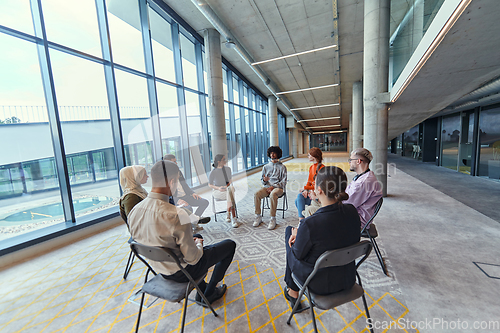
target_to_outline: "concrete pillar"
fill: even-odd
[[[204,39],[206,59],[205,63],[207,68],[207,89],[209,105],[208,110],[210,116],[211,128],[211,142],[212,156],[219,154],[223,154],[227,156],[227,146],[224,109],[223,85],[220,34],[214,29],[206,29],[204,35]]]
[[[388,91],[389,48],[390,0],[372,0],[364,2],[364,52],[363,59],[363,97],[364,116],[363,137],[364,147],[371,151],[374,158],[370,166],[376,175],[382,186],[384,196],[387,196],[387,146],[388,124],[388,105],[379,101],[380,94]]]
[[[268,96],[269,119],[269,130],[270,146],[279,146],[278,120],[277,103],[276,98],[272,95]]]
[[[349,152],[353,150],[352,148],[353,146],[353,133],[352,116],[352,112],[349,116],[349,126],[348,137],[347,148],[347,152]]]
[[[355,149],[363,147],[363,82],[353,82],[352,103],[352,142],[351,151]]]
[[[298,149],[298,155],[300,155],[304,153],[304,148],[303,150],[304,144],[304,136],[302,131],[298,131],[298,145],[297,143]]]
[[[304,154],[308,154],[310,147],[311,149],[310,144],[310,135],[307,133],[305,133],[304,136]]]
[[[292,129],[290,129],[292,137],[292,154],[294,158],[297,158],[299,153],[299,133],[298,129],[294,128]]]

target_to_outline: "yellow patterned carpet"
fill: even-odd
[[[144,282],[145,267],[137,258],[126,281],[122,278],[129,251],[125,225],[54,251],[35,259],[0,272],[0,332],[134,332],[139,306],[129,301]],[[289,210],[285,213],[285,219],[278,218],[278,227],[270,232],[264,225],[257,228],[251,226],[253,210],[253,193],[259,186],[260,173],[236,182],[239,215],[243,225],[236,229],[224,222],[210,222],[202,232],[206,245],[225,238],[232,238],[237,244],[237,252],[224,280],[228,287],[227,294],[213,305],[220,316],[216,317],[209,311],[192,302],[188,307],[185,332],[314,332],[309,310],[295,315],[290,326],[285,323],[291,310],[283,294],[284,256],[284,228],[288,225],[296,225],[297,217],[293,203],[297,192],[288,189]],[[386,260],[391,277],[383,274],[376,257],[373,253],[360,269],[372,318],[380,322],[395,323],[392,327],[375,332],[409,332],[397,324],[398,320],[407,318],[409,311],[404,304],[404,298],[392,269],[390,261]],[[315,310],[319,332],[368,332],[362,300],[360,299],[329,311]],[[147,298],[146,304],[153,304],[142,312],[140,332],[178,332],[181,323],[182,303],[173,303]],[[302,184],[310,163],[287,163],[290,183]],[[383,238],[379,237],[379,245],[384,256]],[[347,163],[335,163],[342,168]]]

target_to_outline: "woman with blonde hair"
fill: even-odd
[[[217,154],[214,158],[214,162],[213,164],[214,170],[211,171],[209,178],[209,187],[213,189],[212,194],[215,199],[220,200],[227,200],[227,218],[225,222],[232,223],[232,227],[237,228],[239,225],[236,215],[234,192],[234,188],[232,185],[232,172],[230,167],[224,166],[228,163],[226,157],[222,154]]]

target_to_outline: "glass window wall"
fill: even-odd
[[[483,110],[480,112],[479,123],[479,143],[480,151],[479,155],[480,157],[479,161],[478,176],[482,176],[497,180],[500,179],[500,107],[497,106],[490,109]]]

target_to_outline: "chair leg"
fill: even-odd
[[[141,297],[141,301],[138,315],[136,326],[136,333],[138,332],[139,328],[140,321],[142,310],[143,305],[144,301],[145,293],[143,292]]]
[[[364,292],[362,296],[362,297],[366,313],[366,316],[369,323],[373,322],[371,320],[371,316],[370,316],[367,304],[366,298]],[[371,333],[374,333],[373,329],[371,326],[370,329]]]
[[[186,288],[186,292],[185,295],[183,312],[182,317],[181,331],[179,332],[183,333],[184,332],[185,320],[187,312],[187,308],[188,298],[190,286],[191,283],[189,282]]]
[[[197,284],[195,284],[195,286],[197,293],[201,296],[205,303],[206,304],[208,304],[210,309],[216,318],[218,315],[213,308],[212,304],[208,302],[208,300]]]
[[[123,279],[126,279],[130,271],[132,266],[135,259],[135,255],[131,250],[129,256],[129,257],[126,265],[124,274]]]
[[[373,245],[374,249],[384,274],[388,276],[388,272],[384,262],[379,248],[377,243],[375,239],[370,236],[368,232],[369,238],[370,240]]]
[[[312,320],[315,333],[318,333],[317,326],[315,318],[314,306],[311,300],[312,300],[309,290],[307,289],[308,296],[308,300],[310,304],[309,304],[311,312]]]

